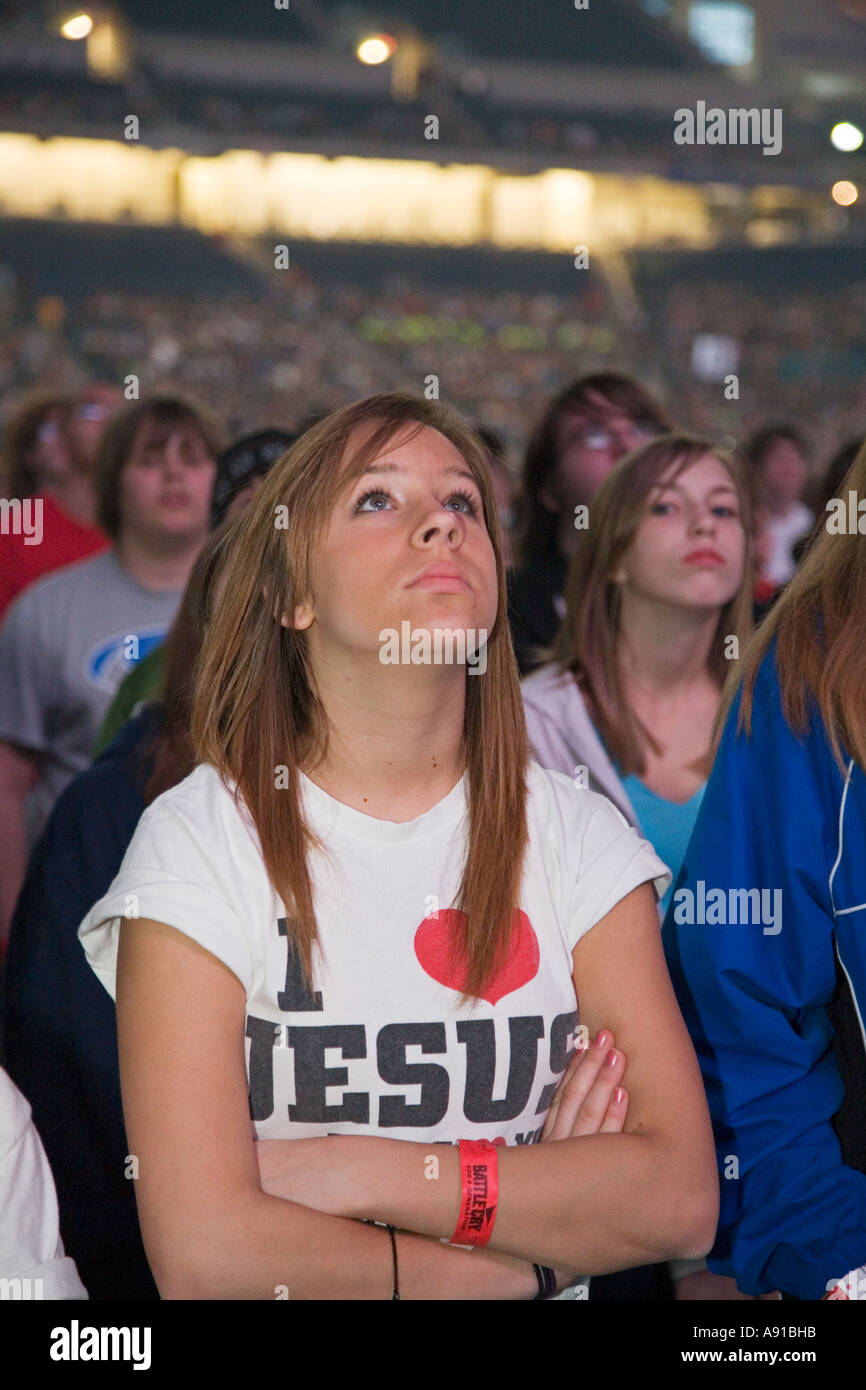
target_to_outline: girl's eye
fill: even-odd
[[[736,509],[725,504],[718,504],[712,508],[714,514],[729,518],[737,517],[739,514]]]
[[[371,489],[362,495],[358,500],[355,507],[355,512],[364,509],[364,504],[374,498],[386,498],[390,501],[393,501],[392,495],[387,490],[381,489]],[[371,510],[381,510],[379,507]]]
[[[364,504],[373,499],[384,498],[391,502],[394,500],[392,494],[386,489],[370,489],[357,500],[354,511],[358,512],[364,510],[373,510],[378,511],[383,509],[378,507],[374,508],[366,508]],[[478,504],[472,494],[463,490],[455,490],[449,496],[449,501],[456,497],[466,502],[469,513],[474,517],[478,515]]]
[[[665,502],[657,501],[651,505],[650,510],[651,514],[658,515],[668,515],[674,509],[674,502]]]
[[[466,502],[469,513],[474,517],[477,517],[479,510],[478,504],[474,496],[467,490],[458,489],[452,492],[450,496],[459,498]]]

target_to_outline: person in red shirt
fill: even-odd
[[[4,514],[0,541],[0,621],[15,596],[41,575],[104,550],[110,541],[95,523],[95,495],[92,477],[93,463],[103,428],[120,403],[120,393],[114,387],[94,385],[75,396],[43,391],[28,393],[7,421],[3,453],[4,492],[9,499],[30,500],[29,526],[15,527],[12,510]]]

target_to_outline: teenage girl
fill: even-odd
[[[662,862],[609,802],[529,760],[517,671],[505,615],[505,580],[494,500],[481,441],[444,407],[400,393],[369,398],[315,424],[277,464],[228,536],[220,592],[199,661],[191,729],[199,765],[145,811],[116,880],[79,929],[91,964],[117,1001],[121,1085],[143,1240],[163,1298],[531,1299],[598,1272],[707,1251],[716,1227],[718,1194],[709,1121],[697,1062],[668,981],[654,899],[669,881]],[[457,633],[457,660],[427,660],[430,635]],[[417,659],[391,660],[406,623]]]

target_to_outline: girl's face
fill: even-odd
[[[483,516],[481,493],[471,471],[456,447],[435,429],[425,426],[410,439],[412,426],[405,427],[393,438],[337,503],[318,549],[314,566],[312,602],[296,610],[295,625],[308,628],[313,661],[324,652],[381,655],[386,629],[401,634],[406,621],[411,631],[441,629],[491,631],[496,617],[498,597],[495,557]]]
[[[640,525],[617,570],[616,577],[627,589],[648,599],[689,608],[720,608],[735,595],[744,578],[745,537],[738,496],[732,477],[718,458],[706,453],[671,482],[672,466],[649,493]]]

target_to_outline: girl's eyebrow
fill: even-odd
[[[652,486],[651,491],[662,492],[672,490],[682,492],[683,490],[676,481],[667,484],[659,483]],[[710,489],[708,495],[712,495],[719,492],[731,493],[736,496],[736,488],[730,484],[719,484]]]
[[[395,473],[404,473],[408,470],[395,463],[386,463],[375,463],[366,468],[356,481],[368,475]],[[442,477],[454,476],[466,479],[478,487],[478,482],[474,475],[465,468],[453,464],[440,472]]]

